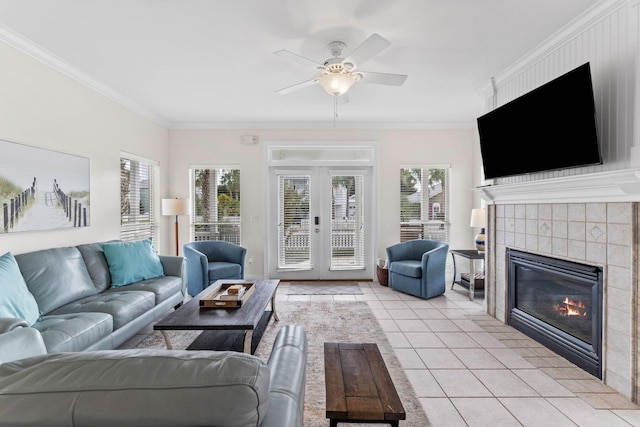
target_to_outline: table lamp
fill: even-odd
[[[177,198],[173,199],[162,199],[162,215],[168,216],[171,215],[175,215],[175,244],[176,256],[178,256],[178,216],[183,215],[188,215],[189,211],[189,206],[188,199],[180,199]]]
[[[480,233],[475,236],[475,245],[479,253],[485,251],[485,209],[481,208],[477,209],[472,209],[470,224],[470,227],[481,228]]]

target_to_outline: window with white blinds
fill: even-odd
[[[312,240],[315,235],[311,232],[309,212],[309,189],[311,176],[306,175],[280,175],[278,181],[278,269],[300,269],[307,270],[313,268]]]
[[[159,224],[158,217],[159,189],[157,184],[159,180],[159,167],[157,162],[145,159],[126,153],[121,153],[120,162],[121,225],[121,240],[130,241],[152,238],[153,245],[157,250]]]
[[[364,269],[364,258],[365,254],[364,247],[364,196],[363,192],[364,184],[364,177],[360,175],[333,175],[331,184],[332,198],[331,250],[331,261],[330,266],[331,270],[346,269]]]
[[[448,242],[449,238],[449,210],[448,183],[449,168],[425,167],[421,168],[400,168],[400,229],[401,241],[416,239],[430,239]]]
[[[229,168],[201,167],[191,169],[192,231],[192,237],[194,241],[211,240],[222,240],[241,245],[240,186],[240,169]]]

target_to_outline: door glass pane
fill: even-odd
[[[312,254],[312,237],[309,216],[309,197],[310,175],[288,175],[278,177],[278,268],[283,269],[313,269]]]
[[[363,185],[364,180],[363,176],[347,175],[333,175],[331,181],[332,218],[331,225],[331,259],[330,266],[331,270],[343,269],[364,268],[364,256]]]

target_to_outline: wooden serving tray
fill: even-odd
[[[252,295],[255,290],[254,282],[236,283],[223,283],[204,296],[200,298],[200,309],[217,308],[238,308],[242,306],[243,302],[247,300]],[[238,299],[220,299],[220,297],[230,286],[238,284],[244,286],[246,290],[244,294]]]

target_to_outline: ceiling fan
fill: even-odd
[[[364,63],[390,46],[390,42],[379,35],[374,33],[345,58],[341,57],[343,50],[346,46],[342,41],[335,41],[328,44],[332,57],[321,63],[286,50],[280,50],[273,53],[285,59],[294,61],[313,68],[321,72],[321,76],[276,91],[277,94],[285,94],[304,87],[318,84],[329,94],[336,97],[343,95],[357,82],[397,86],[401,86],[409,76],[401,74],[380,73],[364,71],[359,68]]]

